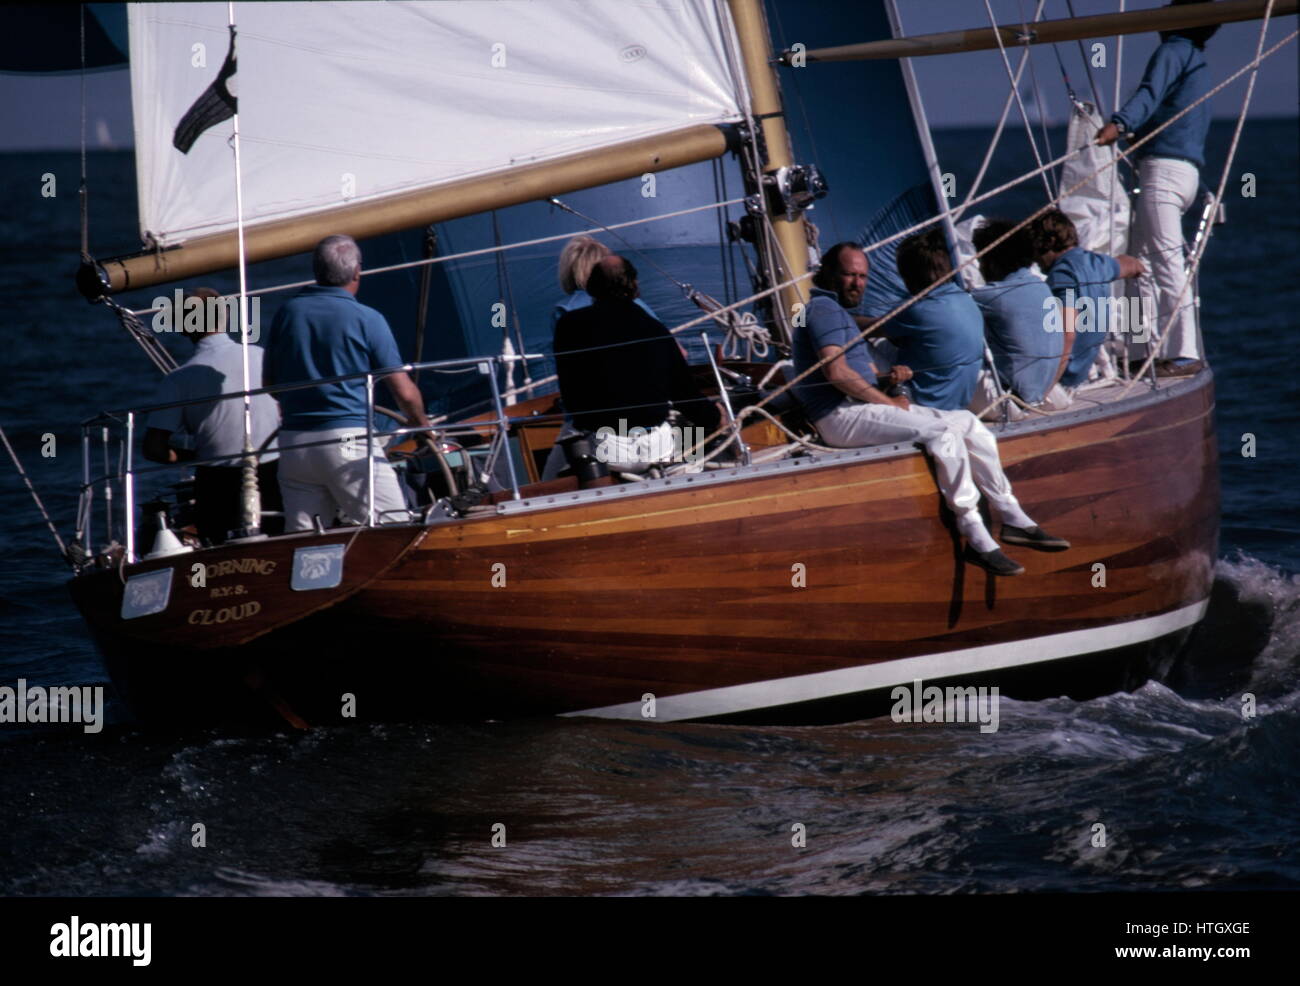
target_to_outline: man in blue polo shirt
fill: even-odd
[[[1165,375],[1189,375],[1199,370],[1201,358],[1192,290],[1186,286],[1182,216],[1192,206],[1200,186],[1199,169],[1204,166],[1205,144],[1211,117],[1210,103],[1202,102],[1168,125],[1139,149],[1138,171],[1141,194],[1137,196],[1130,248],[1150,266],[1158,295],[1159,330],[1166,335],[1159,372]],[[1150,58],[1139,87],[1095,137],[1101,147],[1114,143],[1123,133],[1143,138],[1201,99],[1212,87],[1203,47],[1218,28],[1217,24],[1160,32],[1161,42]],[[1171,6],[1184,5],[1198,0],[1172,0]]]
[[[1146,269],[1140,261],[1129,255],[1113,257],[1080,248],[1074,222],[1059,209],[1052,209],[1037,218],[1031,226],[1039,267],[1047,273],[1047,285],[1060,303],[1060,324],[1063,335],[1063,353],[1058,381],[1065,387],[1074,388],[1087,381],[1089,373],[1109,329],[1109,311],[1111,307],[1111,283],[1118,278],[1133,278],[1145,273]],[[1043,317],[1049,322],[1053,321],[1055,313],[1047,310]]]
[[[861,302],[869,270],[866,256],[859,245],[847,242],[834,245],[822,257],[803,324],[796,327],[792,342],[796,375],[809,374],[793,386],[796,394],[826,444],[843,448],[907,442],[920,442],[933,458],[939,489],[956,516],[958,530],[968,539],[967,560],[997,575],[1019,575],[1025,569],[998,549],[977,508],[981,491],[1002,517],[1002,541],[1043,550],[1065,550],[1070,544],[1039,529],[1021,508],[1002,469],[994,435],[967,410],[948,411],[912,404],[906,396],[891,397],[881,389],[910,378],[908,367],[896,365],[887,379],[877,376],[850,311]]]
[[[984,318],[987,341],[1002,383],[1022,400],[1032,404],[1041,402],[1055,382],[1061,361],[1063,339],[1060,332],[1050,331],[1044,320],[1045,311],[1056,304],[1046,282],[1028,269],[1033,262],[1033,240],[1026,228],[1013,233],[982,256],[979,263],[986,284],[970,292]],[[973,245],[981,252],[1010,232],[1015,224],[1001,218],[986,221],[973,235]]]
[[[314,516],[329,527],[337,513],[345,523],[365,523],[369,514],[367,455],[374,462],[374,517],[377,522],[401,522],[409,519],[400,485],[376,437],[368,453],[365,447],[367,410],[364,378],[284,392],[276,395],[282,410],[280,478],[288,531],[312,529]],[[361,252],[352,237],[336,235],[325,238],[315,248],[313,267],[317,283],[303,289],[280,309],[272,324],[263,373],[266,386],[329,378],[399,366],[403,363],[388,324],[380,313],[355,299],[360,284]],[[392,395],[412,426],[429,427],[421,393],[404,371],[383,377]],[[319,443],[306,448],[291,448],[302,443]]]
[[[918,404],[943,410],[962,410],[970,404],[978,382],[984,347],[983,319],[971,296],[953,281],[947,281],[894,318],[884,329],[885,334],[899,349],[898,361],[910,367],[913,375],[909,385],[912,399]],[[914,296],[953,269],[943,231],[934,228],[903,241],[897,251],[897,268],[909,292]]]

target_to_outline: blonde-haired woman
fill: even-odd
[[[605,245],[587,234],[573,236],[565,245],[560,256],[558,268],[559,283],[566,296],[553,310],[552,322],[553,328],[566,313],[592,306],[593,300],[585,289],[589,277],[596,264],[613,252]],[[543,469],[542,480],[555,479],[568,464],[559,441],[577,432],[567,414],[561,431]],[[657,317],[650,307],[639,296],[634,302],[652,317]]]
[[[588,278],[595,265],[612,252],[609,247],[589,235],[581,234],[571,238],[565,245],[559,258],[558,273],[560,286],[567,296],[554,307],[552,321],[554,326],[565,313],[591,306],[592,299],[585,289]],[[635,302],[654,318],[654,311],[639,297]]]

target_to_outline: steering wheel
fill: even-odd
[[[459,491],[452,471],[438,442],[430,431],[421,431],[415,436],[418,442],[431,452],[438,462],[442,475],[448,486],[448,496],[455,496]],[[411,425],[406,416],[397,411],[375,404],[373,410],[397,421],[401,427],[410,427]]]

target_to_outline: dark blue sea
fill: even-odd
[[[116,703],[101,734],[0,725],[0,895],[553,895],[917,894],[1278,889],[1300,889],[1300,396],[1293,364],[1300,293],[1297,121],[1250,121],[1228,189],[1253,173],[1258,194],[1228,198],[1228,223],[1215,231],[1200,281],[1205,337],[1216,375],[1223,498],[1221,548],[1213,606],[1174,679],[1093,700],[1002,701],[1000,731],[989,735],[959,724],[923,728],[879,720],[810,729],[549,720],[467,725],[399,724],[273,732],[223,729],[181,735],[145,731]],[[0,156],[0,294],[6,309],[0,369],[0,418],[63,533],[71,528],[80,469],[76,425],[99,410],[145,402],[157,375],[105,311],[82,302],[71,285],[79,243],[75,153]],[[27,494],[6,462],[0,469],[0,684],[108,684],[96,651],[65,590],[66,572]],[[90,154],[92,243],[103,253],[134,246],[134,172],[130,153]],[[990,135],[974,130],[937,133],[940,158],[965,188]],[[1023,145],[1006,138],[990,181],[1023,171]],[[1040,204],[1031,186],[984,211],[1018,213]],[[1222,162],[1230,125],[1216,124],[1210,142],[1211,177]],[[59,176],[55,198],[39,195],[44,173]],[[1257,717],[1239,714],[1245,691],[1257,697]],[[58,439],[54,458],[39,454],[46,432]],[[790,844],[795,823],[806,826],[806,848]],[[1106,826],[1107,851],[1090,842],[1098,823]],[[506,847],[490,844],[495,824],[505,825]],[[195,824],[206,830],[206,847],[192,846]],[[1256,455],[1242,456],[1246,434],[1254,435]]]

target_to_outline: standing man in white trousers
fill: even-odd
[[[286,531],[311,530],[316,520],[328,528],[338,516],[346,524],[409,522],[410,518],[400,484],[377,438],[366,448],[367,400],[364,379],[355,379],[277,393],[282,413],[280,482],[285,508]],[[337,235],[325,238],[316,247],[312,262],[317,283],[303,289],[277,311],[268,341],[263,378],[267,386],[366,373],[403,365],[392,332],[382,314],[356,300],[361,278],[361,251],[352,237]],[[382,377],[412,426],[430,427],[420,391],[406,372],[399,371]],[[373,469],[373,504],[369,494]]]
[[[1157,371],[1163,375],[1192,375],[1201,368],[1203,357],[1197,332],[1195,289],[1187,284],[1182,217],[1196,199],[1210,119],[1209,102],[1196,103],[1210,90],[1209,72],[1203,52],[1204,44],[1217,30],[1217,25],[1160,32],[1162,41],[1149,61],[1139,87],[1105,127],[1097,133],[1096,143],[1103,146],[1114,143],[1123,133],[1144,137],[1185,110],[1189,110],[1143,145],[1138,169],[1140,185],[1129,252],[1141,259],[1151,271],[1158,297],[1158,328],[1164,339]],[[1197,0],[1172,0],[1171,6],[1183,5]]]

